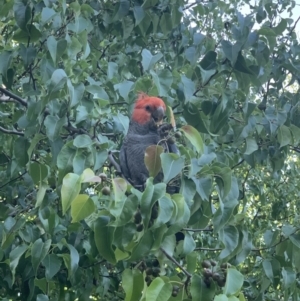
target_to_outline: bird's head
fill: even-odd
[[[141,93],[138,98],[135,104],[132,116],[132,120],[140,124],[145,124],[149,122],[153,121],[158,125],[162,124],[165,114],[166,110],[166,106],[162,99],[161,99],[157,97],[148,96],[147,94]]]

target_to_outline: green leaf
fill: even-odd
[[[94,160],[95,163],[93,169],[96,171],[101,168],[107,159],[108,155],[108,152],[105,148],[104,150],[98,151],[96,150],[93,152]]]
[[[210,132],[214,134],[218,134],[219,132],[223,131],[226,133],[228,129],[228,121],[229,115],[231,112],[232,107],[233,103],[232,100],[228,99],[225,95],[223,95],[222,100],[217,104],[217,108],[215,110],[211,119],[210,126]]]
[[[272,28],[277,35],[281,35],[287,28],[288,22],[287,24],[287,19],[281,18],[281,20],[278,25]]]
[[[78,195],[80,191],[81,187],[81,180],[80,176],[72,173],[68,173],[63,179],[63,181],[61,191],[61,201],[62,203],[63,215],[65,215],[67,211],[70,207],[72,203]]]
[[[135,301],[140,299],[142,292],[144,284],[144,281],[142,273],[139,270],[135,269],[125,269],[122,274],[122,286],[126,294],[125,301]]]
[[[154,227],[159,227],[167,223],[172,218],[174,207],[174,205],[171,199],[166,196],[164,196],[158,200],[159,204],[159,214],[156,220]]]
[[[13,52],[9,51],[2,51],[4,52],[0,53],[0,74],[2,74],[6,79],[7,77],[7,71],[9,68],[11,63]]]
[[[158,277],[153,280],[148,288],[147,287],[146,294],[146,300],[149,301],[163,301],[168,300],[171,296],[172,291],[172,287],[171,283],[165,283],[162,278]]]
[[[209,177],[199,178],[195,178],[193,177],[192,179],[194,182],[196,186],[196,190],[202,199],[208,201],[211,193],[212,187],[212,179]]]
[[[94,230],[94,235],[95,243],[99,252],[102,257],[111,263],[114,264],[116,263],[116,260],[114,252],[112,248],[113,236],[114,230],[113,228],[108,226],[110,219],[108,216],[101,216],[95,221]]]
[[[31,24],[26,26],[26,29],[22,30],[20,29],[15,31],[14,35],[13,35],[12,39],[18,42],[25,43],[27,43],[29,39],[31,42],[35,42],[39,40],[42,36],[41,32],[35,27],[36,26]]]
[[[73,143],[75,147],[80,148],[86,148],[92,145],[93,143],[92,139],[90,138],[91,137],[85,134],[80,135],[76,136],[76,138],[75,138]]]
[[[73,145],[73,141],[70,141],[64,145],[60,151],[57,157],[57,167],[65,172],[64,174],[72,170],[73,168],[73,161],[74,157],[76,154],[76,150]]]
[[[89,168],[88,168],[84,170],[81,176],[81,183],[92,183],[90,182],[97,183],[101,183],[102,181],[100,177],[95,175],[93,171]]]
[[[246,62],[244,58],[241,53],[240,51],[237,58],[237,59],[234,65],[234,68],[238,71],[242,73],[253,75],[254,75],[254,72],[249,68],[248,67]]]
[[[149,50],[145,49],[143,49],[142,52],[142,64],[144,71],[147,71],[151,69],[163,56],[160,52],[153,56]]]
[[[275,259],[266,259],[264,260],[263,261],[263,267],[265,274],[270,281],[275,284],[278,283],[279,277],[281,270],[280,263]]]
[[[47,46],[50,53],[52,59],[54,63],[56,63],[57,55],[57,42],[54,36],[49,36],[47,40]]]
[[[24,167],[27,163],[29,159],[27,152],[27,149],[28,151],[30,145],[29,144],[28,140],[24,137],[19,137],[15,140],[14,145],[14,149],[13,147],[14,154],[16,161],[20,167]]]
[[[185,235],[183,243],[183,249],[182,254],[185,255],[189,254],[189,253],[193,252],[196,246],[195,240],[194,240],[192,235],[191,234],[187,232]]]
[[[226,295],[222,294],[215,296],[214,301],[229,301],[229,299]]]
[[[172,29],[173,27],[171,15],[170,13],[163,13],[160,19],[160,23],[159,23],[161,30],[164,34],[168,34]]]
[[[151,7],[155,6],[158,2],[158,0],[145,0],[143,3],[142,7],[145,9],[151,8]]]
[[[38,294],[37,297],[37,299],[35,300],[40,301],[48,301],[49,299],[50,298],[46,295]]]
[[[126,16],[128,17],[123,18],[122,22],[123,32],[123,39],[128,39],[130,36],[134,28],[134,22],[130,16]]]
[[[47,24],[45,23],[50,22],[50,20],[54,17],[56,13],[55,12],[52,8],[46,7],[45,6],[42,10],[41,17],[42,24]]]
[[[195,65],[197,60],[198,60],[198,56],[196,50],[196,48],[192,46],[190,47],[188,47],[185,51],[185,55],[186,59],[191,63],[189,64]]]
[[[194,272],[197,266],[197,253],[195,252],[193,252],[191,253],[186,256],[187,266],[187,271],[191,273],[195,273]]]
[[[250,137],[247,137],[246,139],[246,143],[245,147],[244,154],[249,155],[256,151],[258,148],[258,146],[256,140]]]
[[[238,246],[239,240],[239,233],[236,227],[230,225],[228,226],[227,226],[223,229],[221,239],[224,245],[225,245],[225,249],[223,249],[219,256],[220,259],[226,259],[226,258],[234,255],[233,252],[236,248]]]
[[[194,82],[189,78],[183,75],[181,75],[181,81],[183,85],[183,91],[185,99],[186,102],[190,101],[193,96],[194,91],[196,90],[195,86],[195,82]]]
[[[173,82],[173,78],[172,73],[167,69],[163,69],[165,70],[160,70],[156,72],[152,70],[150,70],[153,80],[157,88],[158,92],[159,95],[163,97],[164,96],[168,96],[168,93]]]
[[[49,281],[57,274],[60,269],[61,265],[61,259],[55,254],[47,254],[43,260],[42,261],[43,266],[44,264],[45,270],[45,275],[47,280]]]
[[[29,4],[25,5],[22,1],[15,1],[15,3],[13,7],[14,12],[14,16],[17,24],[21,29],[26,31],[27,29],[27,25],[31,17],[31,12]]]
[[[94,99],[98,99],[102,101],[104,101],[104,103],[109,103],[109,99],[108,95],[104,89],[104,88],[94,85],[88,85],[90,86],[86,86],[86,91],[92,94]]]
[[[28,149],[27,153],[29,158],[31,158],[32,153],[34,149],[39,142],[40,140],[41,142],[41,140],[46,138],[47,137],[39,133],[38,133],[36,134],[35,135],[31,141],[30,147]]]
[[[185,228],[190,218],[190,210],[187,205],[182,195],[178,193],[172,195],[172,199],[174,203],[175,210],[173,210],[173,213],[172,218],[169,222],[171,226],[169,228],[167,232],[168,235],[174,234],[179,231],[183,228]]]
[[[226,57],[231,63],[233,65],[235,65],[238,55],[241,49],[241,44],[237,42],[236,44],[232,45],[229,41],[225,40],[222,40],[221,42],[222,48]]]
[[[36,163],[38,162],[34,162],[30,164],[29,173],[33,180],[36,185],[39,185],[48,175],[48,170],[47,166],[46,166],[42,164]]]
[[[224,288],[224,292],[227,296],[231,296],[237,294],[241,289],[243,285],[244,280],[244,276],[238,271],[236,269],[230,268],[228,269],[227,270],[226,283]]]
[[[153,200],[154,187],[152,178],[149,178],[146,183],[146,187],[141,197],[140,206],[141,213],[144,226],[145,227],[147,227],[150,219],[150,217],[149,213],[151,208],[153,204],[152,200]]]
[[[278,140],[280,144],[280,148],[281,147],[291,144],[292,140],[292,135],[290,130],[287,126],[283,125],[281,125],[278,130]]]
[[[35,48],[30,46],[26,48],[25,47],[22,43],[20,46],[20,50],[19,52],[21,56],[24,63],[25,68],[26,68],[31,64],[32,64],[36,56],[37,52]]]
[[[73,86],[70,80],[67,80],[67,84],[69,91],[71,101],[70,106],[71,107],[73,107],[79,104],[82,99],[85,89],[85,85],[84,87],[83,83],[79,83],[74,85]]]
[[[130,81],[126,81],[119,83],[115,85],[114,84],[114,89],[119,91],[119,93],[127,102],[128,98],[128,95],[130,91],[131,91],[134,84],[134,82]]]
[[[164,175],[164,182],[167,183],[172,179],[176,177],[182,170],[184,166],[184,159],[176,154],[172,153],[163,153],[159,156],[161,157],[162,167]]]
[[[64,70],[62,69],[58,69],[54,71],[51,77],[50,83],[48,88],[49,96],[55,92],[59,91],[64,87],[66,82],[67,82],[67,76]]]
[[[137,26],[142,21],[145,16],[144,10],[143,7],[139,6],[134,6],[133,11],[134,12],[135,24]]]
[[[294,245],[298,248],[300,248],[300,234],[293,234],[289,236],[289,238]]]
[[[200,63],[201,68],[205,70],[215,69],[216,65],[217,67],[216,63],[217,53],[214,51],[208,51],[203,58]],[[202,39],[202,36],[201,37]]]
[[[117,5],[117,12],[114,18],[114,20],[119,20],[121,19],[128,14],[130,7],[130,2],[127,0],[124,0],[120,1]]]
[[[288,267],[283,267],[282,271],[283,281],[285,289],[291,288],[294,283],[295,283],[296,279],[296,274],[293,270],[292,268]]]
[[[156,175],[160,172],[161,168],[161,158],[160,156],[164,151],[163,147],[159,145],[152,145],[148,147],[147,147],[145,151],[145,153],[144,162],[149,172],[149,176],[152,177],[156,177]]]
[[[40,238],[34,242],[31,249],[31,260],[35,275],[37,274],[37,271],[40,264],[47,254],[50,248],[51,244],[51,239],[46,240],[48,241],[43,242],[41,238]]]
[[[180,130],[184,133],[186,137],[192,144],[195,147],[199,154],[203,154],[204,149],[204,145],[200,134],[195,128],[189,125],[186,125],[180,128]]]
[[[95,211],[95,207],[94,203],[90,197],[88,195],[84,194],[80,194],[72,201],[71,208],[72,223],[81,221],[90,215]]]
[[[214,230],[217,232],[225,226],[230,220],[237,205],[238,205],[238,201],[234,199],[230,199],[223,203],[222,201],[220,204],[220,206],[215,213],[213,217]]]
[[[74,275],[78,268],[79,260],[79,256],[78,252],[72,245],[68,244],[65,246],[67,246],[70,252],[67,263],[65,260],[65,263],[68,269],[68,279],[69,279]]]
[[[190,290],[192,298],[192,300],[212,300],[213,296],[214,297],[216,289],[215,285],[213,281],[211,281],[210,286],[211,287],[207,287],[203,280],[199,275],[195,274],[194,274],[191,280],[191,286]]]
[[[59,136],[62,128],[66,123],[67,122],[66,117],[60,118],[57,116],[48,115],[45,119],[44,124],[46,128],[46,134],[48,138],[52,141],[56,141]]]
[[[125,194],[127,190],[127,182],[122,178],[115,178],[112,180],[114,195],[114,200],[116,203],[120,202],[124,202],[123,201],[125,197]]]
[[[140,260],[148,254],[149,254],[150,250],[151,250],[154,243],[154,238],[152,233],[150,232],[152,231],[146,231],[141,239],[137,245],[132,252],[130,259],[133,261],[138,260]]]
[[[276,35],[273,29],[265,26],[263,26],[258,30],[258,34],[261,35],[265,36],[267,38],[269,45],[270,51],[274,51],[273,50],[276,43]]]
[[[19,263],[21,257],[28,248],[28,246],[26,245],[20,245],[16,247],[9,253],[9,264],[10,270],[12,274],[12,283],[14,283],[15,279],[15,275],[16,269]]]
[[[202,81],[202,85],[205,86],[210,80],[217,72],[216,69],[204,70],[200,65],[201,77]]]

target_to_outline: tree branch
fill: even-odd
[[[294,30],[296,28],[298,21],[299,23],[300,17],[298,17],[298,18],[295,22],[295,23],[289,32],[289,35],[291,35],[291,34]]]
[[[114,167],[117,171],[118,173],[122,174],[120,166],[115,160],[111,151],[109,151],[108,156],[108,158],[110,162]]]
[[[198,229],[186,228],[181,229],[184,231],[197,232],[210,232],[214,230],[209,228],[202,229]]]
[[[12,102],[13,103],[17,103],[17,101],[13,99],[12,99],[9,97],[5,95],[1,95],[3,96],[0,96],[0,102],[5,103]]]
[[[289,237],[287,237],[285,238],[282,240],[281,240],[273,245],[269,247],[258,248],[252,249],[251,250],[251,251],[256,252],[260,252],[258,251],[270,249],[275,247],[281,243],[289,239]],[[300,229],[296,229],[291,235],[294,234],[300,230]]]
[[[19,179],[24,176],[27,172],[26,170],[25,172],[20,175],[17,177],[9,181],[1,186],[0,185],[0,189],[13,182]]]
[[[235,165],[230,168],[233,169],[242,164],[245,160],[243,159]]]
[[[183,266],[177,262],[175,258],[167,253],[163,248],[160,248],[160,249],[165,256],[176,265],[176,266],[182,270],[182,271],[187,277],[188,278],[187,281],[189,281],[189,279],[193,276],[184,268],[183,267]]]
[[[13,99],[14,99],[24,106],[27,107],[27,103],[26,100],[25,100],[9,91],[1,87],[0,88],[0,92],[1,92],[10,97]]]
[[[209,251],[213,251],[213,252],[217,251],[221,251],[223,249],[221,248],[205,248],[199,247],[194,249],[195,250]]]
[[[19,136],[24,136],[24,133],[23,132],[19,132],[14,130],[9,130],[4,128],[0,126],[0,131],[6,134],[18,135]]]
[[[295,147],[291,145],[288,146],[294,151],[298,153],[300,153],[300,148],[299,147]]]

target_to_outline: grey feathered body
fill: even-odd
[[[121,170],[124,176],[131,181],[134,186],[144,184],[149,175],[148,171],[144,163],[144,157],[146,148],[151,145],[156,145],[160,141],[160,137],[156,127],[153,122],[149,122],[145,124],[139,124],[131,120],[130,123],[128,133],[124,139],[123,144],[121,148],[119,158],[120,162]]]

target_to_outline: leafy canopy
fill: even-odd
[[[295,31],[297,21],[292,16],[296,1],[222,1],[150,0],[84,1],[46,0],[42,1],[0,0],[0,297],[4,300],[121,300],[131,301],[200,300],[230,301],[259,300],[299,300],[300,235],[299,230],[299,174],[300,110],[299,106],[300,48]],[[118,152],[129,125],[129,118],[136,95],[140,91],[162,97],[168,106],[168,121],[177,127],[176,138],[181,155],[162,153],[162,149],[154,146],[147,151],[146,163],[153,177],[163,168],[163,183],[154,183],[150,177],[143,192],[136,190],[116,173],[112,163],[118,160]],[[165,187],[179,184],[179,193],[167,194]],[[247,6],[247,14],[240,13]]]

